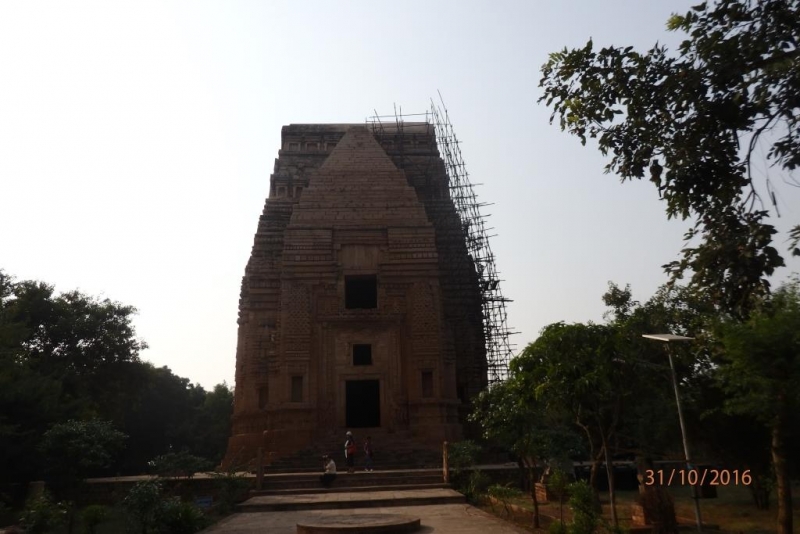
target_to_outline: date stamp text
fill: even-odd
[[[677,485],[704,485],[717,486],[740,485],[750,485],[752,481],[750,470],[704,469],[673,469],[666,469],[646,470],[643,484],[648,485],[670,486]]]

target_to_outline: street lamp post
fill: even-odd
[[[667,343],[667,350],[678,413],[686,464],[688,470],[692,469],[690,452],[687,437],[681,401],[679,393],[677,378],[672,355],[669,345],[670,342],[680,342],[693,340],[695,338],[668,334],[649,334],[642,337]],[[702,532],[702,524],[699,497],[696,484],[692,485],[697,527],[698,532]]]

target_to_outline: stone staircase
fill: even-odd
[[[373,469],[380,470],[439,469],[441,473],[442,459],[442,452],[423,445],[414,440],[408,432],[396,432],[392,433],[379,429],[371,429],[362,433],[353,432],[359,452],[355,455],[355,468],[364,471],[364,461],[363,444],[366,437],[371,435],[374,452]],[[322,472],[322,455],[329,454],[336,463],[338,472],[346,471],[344,452],[345,434],[340,434],[330,434],[319,437],[314,444],[292,455],[274,460],[269,466],[265,467],[265,473],[285,473]]]
[[[345,509],[463,503],[466,498],[443,482],[441,450],[434,450],[415,441],[408,432],[390,433],[380,429],[370,429],[362,433],[354,432],[359,452],[356,456],[356,472],[347,474],[343,450],[345,439],[344,432],[320,436],[313,445],[290,456],[278,459],[265,466],[261,489],[251,491],[249,499],[237,506],[238,512],[261,512],[299,510]],[[323,454],[329,454],[337,464],[337,477],[328,489],[321,486],[320,478],[323,470]],[[363,441],[369,435],[372,439],[374,452],[373,471],[367,473],[364,469]]]
[[[261,490],[251,490],[250,498],[236,507],[239,512],[260,512],[298,510],[344,509],[462,503],[466,500],[463,495],[450,489],[449,485],[442,482],[442,473],[440,469],[433,469],[340,473],[329,488],[323,488],[319,482],[320,469],[315,473],[291,473],[269,474],[264,476]]]
[[[317,473],[290,473],[265,475],[261,490],[253,490],[250,495],[269,495],[350,492],[360,492],[376,490],[426,489],[443,488],[450,487],[443,482],[442,470],[438,469],[432,469],[393,471],[355,472],[351,474],[339,472],[331,487],[327,488],[322,488],[319,479],[321,472],[318,468]]]

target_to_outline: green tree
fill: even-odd
[[[43,475],[44,459],[37,446],[43,435],[54,424],[72,420],[101,419],[111,421],[129,436],[129,448],[114,466],[118,472],[137,474],[147,471],[147,460],[171,452],[189,451],[213,462],[221,460],[229,435],[233,392],[223,383],[210,392],[171,371],[140,360],[139,354],[147,345],[137,338],[132,322],[135,308],[105,299],[98,299],[75,291],[57,294],[52,286],[43,282],[17,281],[0,269],[0,451],[0,478],[24,482]]]
[[[528,377],[529,383],[534,384],[537,397],[551,413],[571,413],[576,425],[582,429],[586,435],[592,459],[596,460],[601,454],[604,458],[608,480],[612,519],[614,526],[618,525],[614,484],[612,454],[623,415],[625,400],[633,395],[636,378],[630,365],[624,360],[626,353],[618,350],[619,338],[617,330],[608,325],[555,323],[545,327],[536,341],[528,345],[521,355],[512,361],[512,370]]]
[[[714,360],[715,334],[712,327],[718,315],[713,306],[700,294],[681,285],[662,286],[645,304],[634,301],[629,287],[622,288],[610,282],[609,290],[603,297],[604,302],[613,309],[608,315],[613,325],[620,329],[622,338],[621,349],[631,352],[630,361],[638,373],[637,381],[646,384],[647,394],[636,394],[637,401],[628,407],[619,433],[628,436],[636,452],[643,458],[664,456],[678,458],[684,454],[679,437],[674,397],[662,346],[641,338],[643,334],[669,332],[696,338],[691,344],[680,344],[671,348],[681,385],[684,413],[692,444],[698,457],[716,458],[731,468],[751,471],[753,483],[748,487],[758,508],[768,508],[771,471],[769,456],[769,434],[750,415],[726,412],[723,408],[727,395],[720,386],[718,378],[720,362]]]
[[[573,513],[573,518],[568,530],[569,534],[594,534],[600,521],[600,516],[593,502],[592,488],[583,481],[577,481],[569,485],[569,505]]]
[[[116,430],[110,422],[97,420],[85,421],[70,421],[56,424],[43,435],[40,448],[45,458],[49,485],[55,489],[58,494],[67,497],[70,501],[69,526],[68,530],[72,533],[77,492],[87,477],[101,473],[103,469],[110,466],[115,456],[122,450],[126,435]]]
[[[672,15],[667,29],[688,33],[675,56],[659,44],[643,54],[630,47],[605,47],[597,52],[591,39],[583,48],[553,53],[542,69],[540,85],[545,91],[539,100],[552,107],[551,123],[558,117],[561,128],[582,139],[595,138],[603,155],[612,155],[605,172],[618,174],[624,180],[649,178],[666,202],[668,217],[695,218],[696,224],[686,235],[687,242],[700,235],[700,243],[683,249],[682,258],[665,266],[674,281],[691,271],[691,286],[705,289],[716,304],[739,318],[745,317],[769,290],[768,276],[785,263],[772,244],[776,230],[768,221],[769,214],[756,189],[752,160],[759,143],[769,144],[767,158],[772,166],[790,172],[800,166],[800,143],[798,113],[800,106],[800,4],[799,0],[722,0],[700,3],[684,16]],[[800,225],[792,229],[792,252],[799,255]],[[776,201],[768,181],[769,200]]]
[[[131,453],[126,458],[124,469],[128,471],[143,470],[149,460],[157,456],[171,452],[177,453],[187,451],[215,462],[221,460],[227,441],[232,404],[227,404],[226,395],[233,395],[226,388],[218,386],[210,395],[202,387],[174,374],[168,367],[157,368],[147,362],[139,366],[137,372],[141,374],[138,380],[138,388],[129,396],[124,415],[123,430],[131,436]]]
[[[161,505],[164,500],[161,483],[156,480],[144,480],[136,483],[122,501],[122,506],[131,517],[134,524],[138,524],[140,528],[141,534],[146,534],[156,528]]]
[[[559,418],[547,413],[544,403],[535,398],[533,386],[512,362],[510,379],[484,390],[476,399],[470,419],[480,425],[485,438],[506,447],[518,457],[529,483],[529,489],[533,503],[533,526],[538,529],[540,525],[539,505],[535,489],[537,463],[552,458],[567,456],[581,449],[577,437]]]
[[[19,281],[0,270],[0,397],[0,440],[4,453],[0,459],[0,473],[12,480],[28,480],[41,475],[42,459],[36,446],[44,433],[53,424],[71,419],[87,419],[98,417],[119,422],[128,404],[125,394],[136,389],[135,369],[140,363],[137,355],[147,346],[135,337],[131,319],[136,309],[107,300],[100,300],[75,292],[57,295],[52,286],[41,282]]]
[[[193,449],[195,453],[213,462],[217,465],[221,462],[227,447],[228,440],[231,434],[231,418],[233,411],[233,390],[225,383],[215,385],[213,390],[205,393],[202,405],[198,406],[198,412],[194,423],[192,432],[195,442]]]
[[[800,407],[800,280],[782,286],[744,323],[733,321],[723,322],[720,326],[720,338],[724,349],[722,356],[728,365],[720,366],[719,375],[724,389],[729,395],[725,405],[729,413],[749,415],[756,418],[770,430],[772,463],[776,479],[778,507],[778,533],[787,534],[793,532],[792,501],[787,442],[792,431],[791,419]]]

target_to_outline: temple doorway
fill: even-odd
[[[380,389],[379,380],[350,380],[346,382],[346,426],[349,428],[357,428],[380,427]]]

